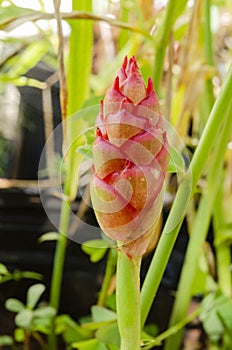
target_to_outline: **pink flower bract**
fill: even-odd
[[[169,148],[162,118],[159,111],[159,105],[157,96],[154,90],[152,81],[149,77],[147,88],[134,56],[128,61],[126,57],[111,88],[107,92],[101,105],[101,109],[96,121],[97,130],[93,150],[94,175],[91,185],[91,197],[96,216],[100,226],[106,235],[124,245],[133,244],[141,240],[143,248],[136,250],[138,254],[144,253],[153,231],[154,226],[158,219],[162,208],[162,191],[169,158]]]

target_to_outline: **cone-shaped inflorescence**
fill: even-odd
[[[154,90],[152,80],[148,80],[147,88],[134,57],[128,61],[126,56],[112,87],[108,90],[104,99],[101,103],[101,109],[96,122],[97,131],[93,149],[94,174],[91,186],[91,197],[96,216],[100,226],[106,235],[112,239],[118,241],[129,255],[141,255],[145,252],[150,241],[153,237],[155,225],[159,217],[162,206],[162,190],[169,160],[169,148],[162,118],[159,111],[159,105],[157,96]]]

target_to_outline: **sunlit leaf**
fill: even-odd
[[[22,52],[17,55],[16,55],[7,61],[6,65],[8,69],[8,75],[13,78],[23,75],[26,73],[37,64],[48,50],[50,46],[49,42],[46,40],[40,40],[33,42],[25,48]]]
[[[16,326],[27,330],[31,330],[32,326],[33,312],[32,310],[25,309],[21,311],[16,315],[15,320]]]
[[[17,313],[25,309],[25,305],[20,301],[19,300],[14,298],[11,298],[6,301],[5,306],[8,311],[15,312]]]
[[[32,17],[33,19],[36,14],[37,16],[37,12],[31,9],[12,5],[11,6],[1,7],[1,9],[0,30],[11,30],[20,25]],[[13,24],[11,23],[16,22]]]
[[[4,264],[0,263],[0,274],[5,275],[9,273],[8,269],[7,268]]]
[[[94,306],[92,306],[91,311],[94,323],[95,322],[108,321],[112,321],[117,319],[117,317],[116,313],[110,310],[100,306],[96,305]]]
[[[39,237],[38,241],[41,243],[47,241],[54,241],[59,239],[59,235],[61,235],[57,232],[49,232],[47,233],[46,233]]]
[[[231,336],[232,338],[232,301],[231,299],[227,299],[229,300],[223,305],[219,308],[218,313],[219,317],[224,325],[228,332]]]
[[[90,339],[88,340],[83,341],[79,342],[76,342],[72,344],[72,348],[74,349],[85,350],[107,350],[107,349],[103,343],[101,343],[96,339]]]
[[[34,311],[34,317],[45,318],[51,318],[55,316],[56,312],[57,311],[53,308],[49,306],[44,306],[46,307],[41,307],[35,310]]]
[[[222,244],[231,244],[232,242],[232,224],[229,224],[224,227],[220,229],[220,235],[215,239],[214,244],[216,246],[218,246]]]
[[[0,346],[11,346],[14,342],[12,337],[5,335],[1,335],[0,338]]]
[[[93,334],[94,333],[90,330],[86,329],[82,327],[73,320],[70,316],[65,314],[66,315],[59,315],[55,320],[55,328],[56,334],[62,334],[66,342],[67,343],[71,343],[84,340],[87,339],[92,338]]]
[[[25,339],[25,334],[24,330],[20,328],[16,328],[14,332],[14,335],[15,341],[19,342],[23,342]]]
[[[28,78],[24,76],[16,77],[12,77],[7,74],[1,73],[0,74],[0,82],[7,83],[17,86],[28,86],[35,87],[40,89],[44,89],[46,87],[46,83],[38,81],[38,80],[30,78]]]
[[[96,333],[96,338],[108,345],[109,344],[113,344],[119,347],[120,347],[120,336],[118,328],[117,323],[113,323],[105,326],[98,329]]]
[[[172,172],[182,174],[186,173],[185,172],[185,163],[182,155],[181,154],[175,147],[171,146],[170,147],[170,157],[168,167],[168,172]]]
[[[90,256],[90,260],[93,262],[97,262],[102,259],[105,254],[106,253],[108,248],[112,247],[114,244],[112,241],[103,239],[96,239],[94,240],[90,240],[83,243],[85,244],[82,244],[82,250],[87,254]]]
[[[216,342],[220,340],[224,332],[224,327],[221,318],[224,318],[223,314],[223,310],[225,310],[225,307],[229,306],[231,304],[228,304],[228,299],[222,294],[218,291],[217,293],[212,293],[207,295],[204,299],[202,303],[203,311],[204,311],[200,316],[200,320],[202,321],[203,325],[205,331],[209,337],[213,342]],[[221,317],[218,316],[220,312],[222,312]]]
[[[27,295],[27,306],[29,309],[33,309],[35,307],[39,300],[41,296],[44,292],[45,290],[45,286],[42,284],[34,284],[36,285],[32,285],[28,290]]]

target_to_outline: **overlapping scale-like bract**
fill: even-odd
[[[107,93],[101,105],[101,109],[96,121],[97,130],[93,150],[94,175],[91,185],[91,197],[96,216],[100,226],[107,236],[117,241],[127,249],[129,254],[140,255],[145,252],[153,234],[154,228],[162,207],[162,191],[169,158],[169,148],[162,118],[159,111],[159,105],[157,96],[154,90],[152,80],[148,80],[147,88],[134,57],[128,61],[126,56],[112,87]]]

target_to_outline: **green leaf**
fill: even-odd
[[[88,144],[84,144],[86,145],[80,146],[77,148],[77,152],[81,153],[82,155],[86,156],[91,159],[93,158],[92,147],[92,146]]]
[[[13,21],[17,22],[17,25],[14,26],[21,25],[23,19],[24,21],[25,22],[29,15],[33,15],[37,14],[37,12],[31,9],[12,5],[11,6],[1,7],[1,15],[0,26],[0,30],[6,30],[10,23],[15,22]],[[7,29],[14,29],[11,27]],[[18,20],[21,19],[21,21]]]
[[[93,332],[87,329],[85,329],[80,326],[68,315],[61,315],[57,317],[56,316],[55,324],[55,328],[56,334],[62,334],[64,338],[67,343],[71,343],[91,338],[93,334]]]
[[[221,306],[218,310],[218,315],[220,319],[230,335],[232,336],[232,300],[230,299],[228,299],[226,303]]]
[[[25,309],[21,311],[16,315],[15,320],[16,326],[22,328],[26,330],[30,330],[32,329],[33,311],[31,310]]]
[[[33,311],[32,327],[31,327],[34,332],[39,332],[48,335],[51,331],[51,317],[45,318],[40,318],[34,317],[34,313]]]
[[[56,315],[56,311],[53,307],[47,306],[43,306],[45,307],[41,307],[35,310],[34,311],[34,317],[45,318],[51,318],[55,316]]]
[[[93,307],[92,305],[91,311],[92,317],[94,322],[111,321],[113,321],[117,319],[117,314],[114,312],[101,306],[95,305]]]
[[[185,9],[186,8],[187,0],[181,0],[178,2],[178,6],[175,6],[174,8],[173,23],[177,20]]]
[[[51,241],[58,240],[59,238],[59,233],[57,232],[49,232],[47,233],[46,233],[39,237],[38,242],[39,240],[39,244],[40,243],[47,241]]]
[[[171,146],[170,147],[170,157],[168,167],[168,172],[175,173],[185,174],[185,163],[183,158],[181,154],[175,147]]]
[[[155,324],[147,324],[146,326],[145,324],[144,331],[145,332],[149,334],[149,336],[154,337],[156,337],[158,335],[159,331],[159,329],[157,325]]]
[[[7,74],[1,73],[0,74],[0,82],[7,83],[17,86],[28,86],[35,87],[39,89],[44,89],[46,86],[46,84],[35,79],[25,77],[25,76],[16,77],[12,77]]]
[[[101,248],[103,249],[112,247],[114,244],[115,243],[109,240],[101,239],[95,239],[93,240],[89,240],[84,242],[82,245],[83,249],[86,246],[96,249]]]
[[[91,331],[95,331],[113,322],[114,321],[103,321],[95,322],[91,322],[91,319],[90,322],[83,323],[82,326],[83,328],[88,330]]]
[[[64,314],[65,315],[60,315],[56,317],[55,323],[56,329],[56,333],[59,334],[65,330],[69,328],[75,329],[74,328],[79,325],[68,315]]]
[[[108,350],[120,350],[119,346],[118,346],[114,344],[107,344],[107,346]]]
[[[117,323],[113,323],[102,327],[98,329],[96,333],[96,337],[99,341],[103,342],[108,345],[109,344],[116,345],[114,346],[120,347],[120,336],[118,328]]]
[[[104,256],[110,246],[112,246],[112,243],[109,241],[99,239],[87,241],[83,244],[82,245],[82,249],[85,253],[89,255],[90,257],[91,262],[97,262],[101,260]]]
[[[149,341],[154,340],[154,337],[145,331],[143,330],[141,333],[141,339],[144,341]]]
[[[185,22],[180,24],[175,25],[174,30],[174,37],[175,41],[179,41],[183,38],[186,33],[186,31],[188,27],[188,23]]]
[[[224,295],[222,295],[219,291],[216,293],[212,293],[207,295],[202,302],[203,312],[200,316],[200,320],[201,320],[205,331],[209,337],[213,342],[218,342],[221,338],[223,335],[224,331],[224,327],[222,322],[218,314],[219,310],[224,307],[227,303],[227,300]]]
[[[100,101],[104,99],[104,95],[100,95],[102,96],[93,96],[85,100],[82,106],[83,109],[86,108],[90,107],[95,106],[97,105],[99,109]]]
[[[14,332],[14,338],[16,342],[24,342],[25,338],[25,334],[23,329],[19,328],[16,328]]]
[[[106,301],[105,306],[112,310],[115,310],[116,312],[116,295],[114,292],[113,294],[107,297]]]
[[[6,300],[5,306],[8,311],[15,312],[17,313],[25,309],[25,305],[20,301],[19,300],[14,298],[9,298],[11,299]]]
[[[2,335],[1,337],[0,335],[0,346],[9,346],[13,345],[14,342],[12,337],[6,335]]]
[[[215,239],[214,244],[216,246],[218,246],[222,244],[231,244],[232,242],[232,224],[228,224],[226,225],[220,229],[220,235]]]
[[[196,271],[192,289],[191,294],[194,295],[205,294],[206,290],[206,285],[208,274],[208,266],[204,256],[203,255],[199,257],[199,263]]]
[[[84,134],[85,138],[85,144],[77,147],[77,152],[78,152],[92,159],[93,155],[92,148],[93,150],[93,145],[95,138],[95,127],[93,127],[88,129],[87,129]],[[99,108],[99,106],[96,106],[96,108]]]
[[[76,342],[72,344],[72,348],[82,350],[107,350],[106,346],[102,343],[101,343],[96,339],[89,339],[91,340],[87,340],[80,342]]]
[[[8,269],[7,268],[4,264],[0,263],[0,275],[5,275],[9,273]]]
[[[16,55],[7,61],[6,65],[8,69],[7,73],[10,77],[15,78],[19,76],[21,76],[25,74],[39,62],[48,50],[50,46],[48,41],[46,40],[39,40],[33,42],[29,45],[24,50],[21,54]]]
[[[44,291],[45,291],[45,286],[42,284],[36,284],[32,286],[28,289],[27,296],[27,306],[29,309],[33,309],[35,307]]]

